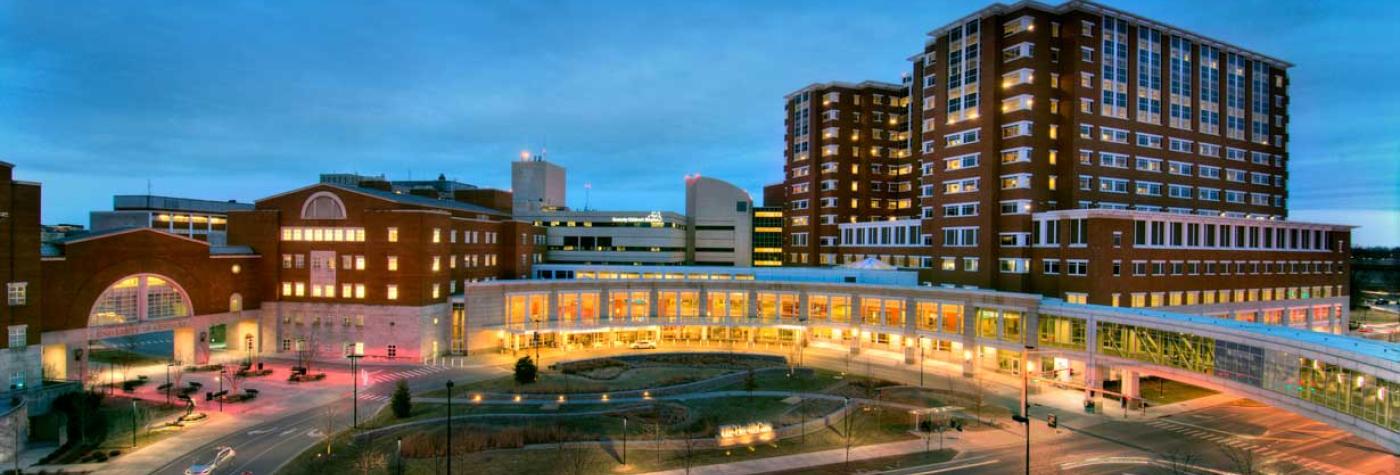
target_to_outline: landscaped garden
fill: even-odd
[[[442,472],[449,456],[456,467],[471,467],[472,473],[595,473],[614,470],[626,460],[626,471],[637,472],[738,461],[811,451],[919,438],[909,408],[944,406],[938,397],[915,389],[897,389],[893,383],[807,368],[792,368],[781,358],[715,353],[634,355],[560,363],[541,369],[524,357],[510,376],[455,386],[452,392],[452,445],[448,451],[446,389],[419,394],[397,414],[386,410],[365,423],[359,435],[339,434],[327,456],[324,446],[305,454],[287,468],[288,473],[360,473],[400,469],[409,474]],[[743,437],[733,435],[736,427],[760,427],[759,433]],[[886,392],[899,398],[900,404],[877,401]],[[925,457],[930,460],[946,460],[952,453],[938,452]]]

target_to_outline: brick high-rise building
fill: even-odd
[[[904,85],[868,81],[857,84],[835,82],[809,85],[786,96],[785,200],[787,205],[786,261],[798,265],[828,265],[837,263],[838,224],[914,216],[917,212],[912,193],[915,184],[914,163],[908,149],[908,88]]]
[[[1282,218],[1285,214],[1287,86],[1286,62],[1093,3],[1075,1],[1052,7],[1035,2],[996,4],[930,32],[923,53],[913,57],[914,141],[922,161],[920,199],[934,257],[977,258],[980,265],[936,272],[939,280],[1017,290],[1022,286],[999,276],[999,260],[1029,258],[1030,249],[1045,242],[1034,234],[1037,213],[1073,209],[1124,209],[1218,217]]]
[[[802,203],[788,203],[791,264],[842,264],[873,257],[900,267],[920,269],[922,282],[1040,293],[1073,301],[1108,305],[1193,307],[1182,311],[1234,316],[1241,319],[1305,321],[1295,312],[1345,312],[1346,263],[1351,227],[1287,221],[1288,62],[1092,2],[1072,1],[1057,5],[1024,1],[990,6],[929,32],[923,51],[910,58],[909,144],[918,172],[918,188],[908,195],[918,202],[918,212],[835,216],[839,245],[813,237],[806,248],[795,246],[804,232],[823,237],[832,232],[813,223],[823,215],[814,210],[801,217]],[[813,86],[788,96],[788,201],[806,191],[818,210],[820,178],[811,178],[801,155],[807,142],[817,163],[828,137],[804,139],[802,126],[811,122],[812,134],[822,134],[820,118],[802,122],[805,108],[822,115],[824,88]],[[809,263],[792,257],[803,252],[823,257]],[[829,185],[843,192],[853,185],[838,180]],[[874,184],[865,176],[855,176],[856,187]]]

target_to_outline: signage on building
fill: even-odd
[[[613,222],[624,223],[659,223],[663,222],[662,212],[658,211],[653,211],[645,216],[614,216],[609,219]]]

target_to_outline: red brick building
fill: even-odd
[[[0,320],[6,329],[6,338],[0,342],[0,390],[16,390],[39,384],[41,380],[39,361],[41,287],[40,270],[40,184],[18,181],[13,178],[13,164],[0,161],[0,264],[0,276],[5,284],[6,302],[0,309]]]
[[[1288,62],[1088,1],[1072,1],[1056,6],[1027,1],[990,6],[929,32],[923,51],[910,58],[908,142],[918,169],[916,190],[898,188],[882,202],[916,200],[919,211],[851,220],[837,214],[840,243],[810,242],[808,252],[835,257],[791,264],[840,264],[875,257],[901,267],[920,269],[924,282],[1027,292],[1104,305],[1189,306],[1181,310],[1224,315],[1254,309],[1238,318],[1276,320],[1277,314],[1324,306],[1329,314],[1343,314],[1350,227],[1287,221]],[[809,88],[788,97],[787,181],[804,177],[804,135],[794,133],[795,113]],[[856,176],[834,183],[843,200],[854,189],[888,189],[885,177]],[[809,224],[819,213],[806,220],[790,221],[788,233],[831,233]],[[819,115],[832,103],[814,95],[807,106]],[[821,136],[822,143],[810,145],[813,158],[831,137]],[[805,183],[819,183],[816,177],[792,183],[808,194]],[[1145,274],[1130,273],[1135,262],[1149,266]],[[1208,235],[1230,229],[1229,241]]]
[[[831,265],[837,263],[838,225],[842,223],[883,220],[898,217],[911,217],[917,214],[912,192],[916,184],[914,160],[908,151],[908,89],[902,85],[867,81],[857,84],[835,82],[809,85],[786,96],[786,115],[785,186],[786,218],[785,261],[795,265]]]
[[[531,265],[541,258],[534,248],[542,233],[530,224],[511,220],[506,212],[470,202],[440,199],[371,188],[318,184],[258,200],[253,211],[230,213],[230,243],[250,246],[265,257],[253,271],[266,298],[262,317],[264,329],[274,334],[271,352],[311,351],[320,356],[340,355],[353,348],[373,358],[410,359],[446,354],[454,347],[450,329],[464,325],[452,311],[452,296],[459,295],[467,282],[528,277]]]

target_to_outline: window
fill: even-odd
[[[972,247],[977,245],[978,235],[978,227],[949,227],[943,228],[944,240],[944,246],[949,247]]]
[[[1017,137],[1028,136],[1032,134],[1032,123],[1029,121],[1020,121],[1001,126],[1001,138],[1005,139]]]
[[[1000,210],[1002,214],[1029,214],[1031,210],[1031,204],[1030,200],[1010,200],[1000,202]]]
[[[398,242],[399,234],[397,227],[389,227],[387,231],[387,242]]]
[[[1088,269],[1088,260],[1081,260],[1071,259],[1066,261],[1066,274],[1072,276],[1086,276]]]
[[[1032,31],[1034,28],[1033,17],[1026,15],[1004,23],[1003,26],[1003,35],[1008,36],[1027,31]]]
[[[1200,165],[1199,168],[1199,175],[1201,178],[1218,179],[1221,177],[1221,168],[1212,166]]]
[[[1128,155],[1106,152],[1100,152],[1100,166],[1118,168],[1128,168]]]
[[[1031,174],[1027,173],[1019,173],[1021,174],[1003,175],[1000,180],[1001,184],[1001,189],[1005,190],[1012,189],[1026,189],[1030,188],[1031,182]]]
[[[1018,147],[1016,148],[1008,149],[1001,151],[1001,163],[1006,164],[1013,163],[1030,162],[1031,147]]]
[[[27,304],[27,282],[12,282],[7,284],[7,288],[8,304],[11,306],[22,306]]]
[[[956,203],[956,204],[943,205],[943,217],[959,217],[976,216],[978,213],[978,203]]]
[[[1027,42],[1023,42],[1003,49],[1002,56],[1003,62],[1009,62],[1021,59],[1032,57],[1033,51],[1033,43]]]
[[[1143,157],[1136,157],[1135,164],[1137,170],[1142,171],[1158,173],[1162,172],[1162,160],[1153,158]]]
[[[978,189],[979,178],[969,178],[967,179],[944,181],[944,194],[950,194],[976,192]]]
[[[26,347],[27,343],[27,325],[13,325],[8,327],[8,347],[12,349],[18,349]]]
[[[1099,179],[1099,191],[1113,193],[1127,193],[1128,187],[1128,180],[1115,178],[1101,177]]]
[[[1028,272],[1029,264],[1029,259],[1021,258],[999,258],[998,263],[999,271],[1003,273],[1008,273],[1023,274]]]
[[[979,270],[979,262],[978,258],[974,257],[963,257],[963,267],[964,271],[969,272],[975,272]]]
[[[1107,127],[1100,127],[1100,140],[1107,142],[1125,144],[1129,143],[1129,132],[1126,130]]]
[[[1042,273],[1048,275],[1055,275],[1061,273],[1061,262],[1057,259],[1042,259]]]
[[[1182,139],[1170,138],[1169,141],[1169,147],[1171,151],[1182,153],[1191,153],[1191,141]]]
[[[1168,188],[1170,197],[1181,199],[1190,199],[1192,195],[1192,190],[1190,186],[1185,185],[1171,184]]]
[[[1007,113],[1026,110],[1030,110],[1033,105],[1033,98],[1031,94],[1023,94],[1003,99],[1001,110],[1003,113]]]
[[[1192,176],[1192,170],[1193,166],[1192,163],[1171,161],[1173,162],[1169,162],[1168,169],[1169,173],[1173,175],[1186,176]]]
[[[980,137],[980,129],[971,129],[964,131],[945,135],[945,147],[951,147],[975,143],[979,141]]]
[[[389,271],[397,271],[399,267],[398,264],[398,260],[397,256],[387,256],[386,269]]]
[[[173,282],[162,277],[150,274],[140,274],[124,278],[109,286],[99,297],[93,307],[89,317],[89,326],[135,323],[140,321],[191,316],[191,307],[186,293]],[[297,288],[304,289],[304,284],[296,283]]]
[[[1033,70],[1028,68],[1022,68],[1002,75],[1002,88],[1008,88],[1025,84],[1030,84],[1033,80]]]
[[[397,285],[389,284],[391,285],[387,285],[386,292],[386,298],[389,300],[397,300],[399,295]]]
[[[974,167],[978,166],[979,154],[972,154],[962,155],[945,159],[945,170],[957,170]]]
[[[1136,146],[1157,149],[1162,149],[1162,136],[1152,134],[1136,133]]]

